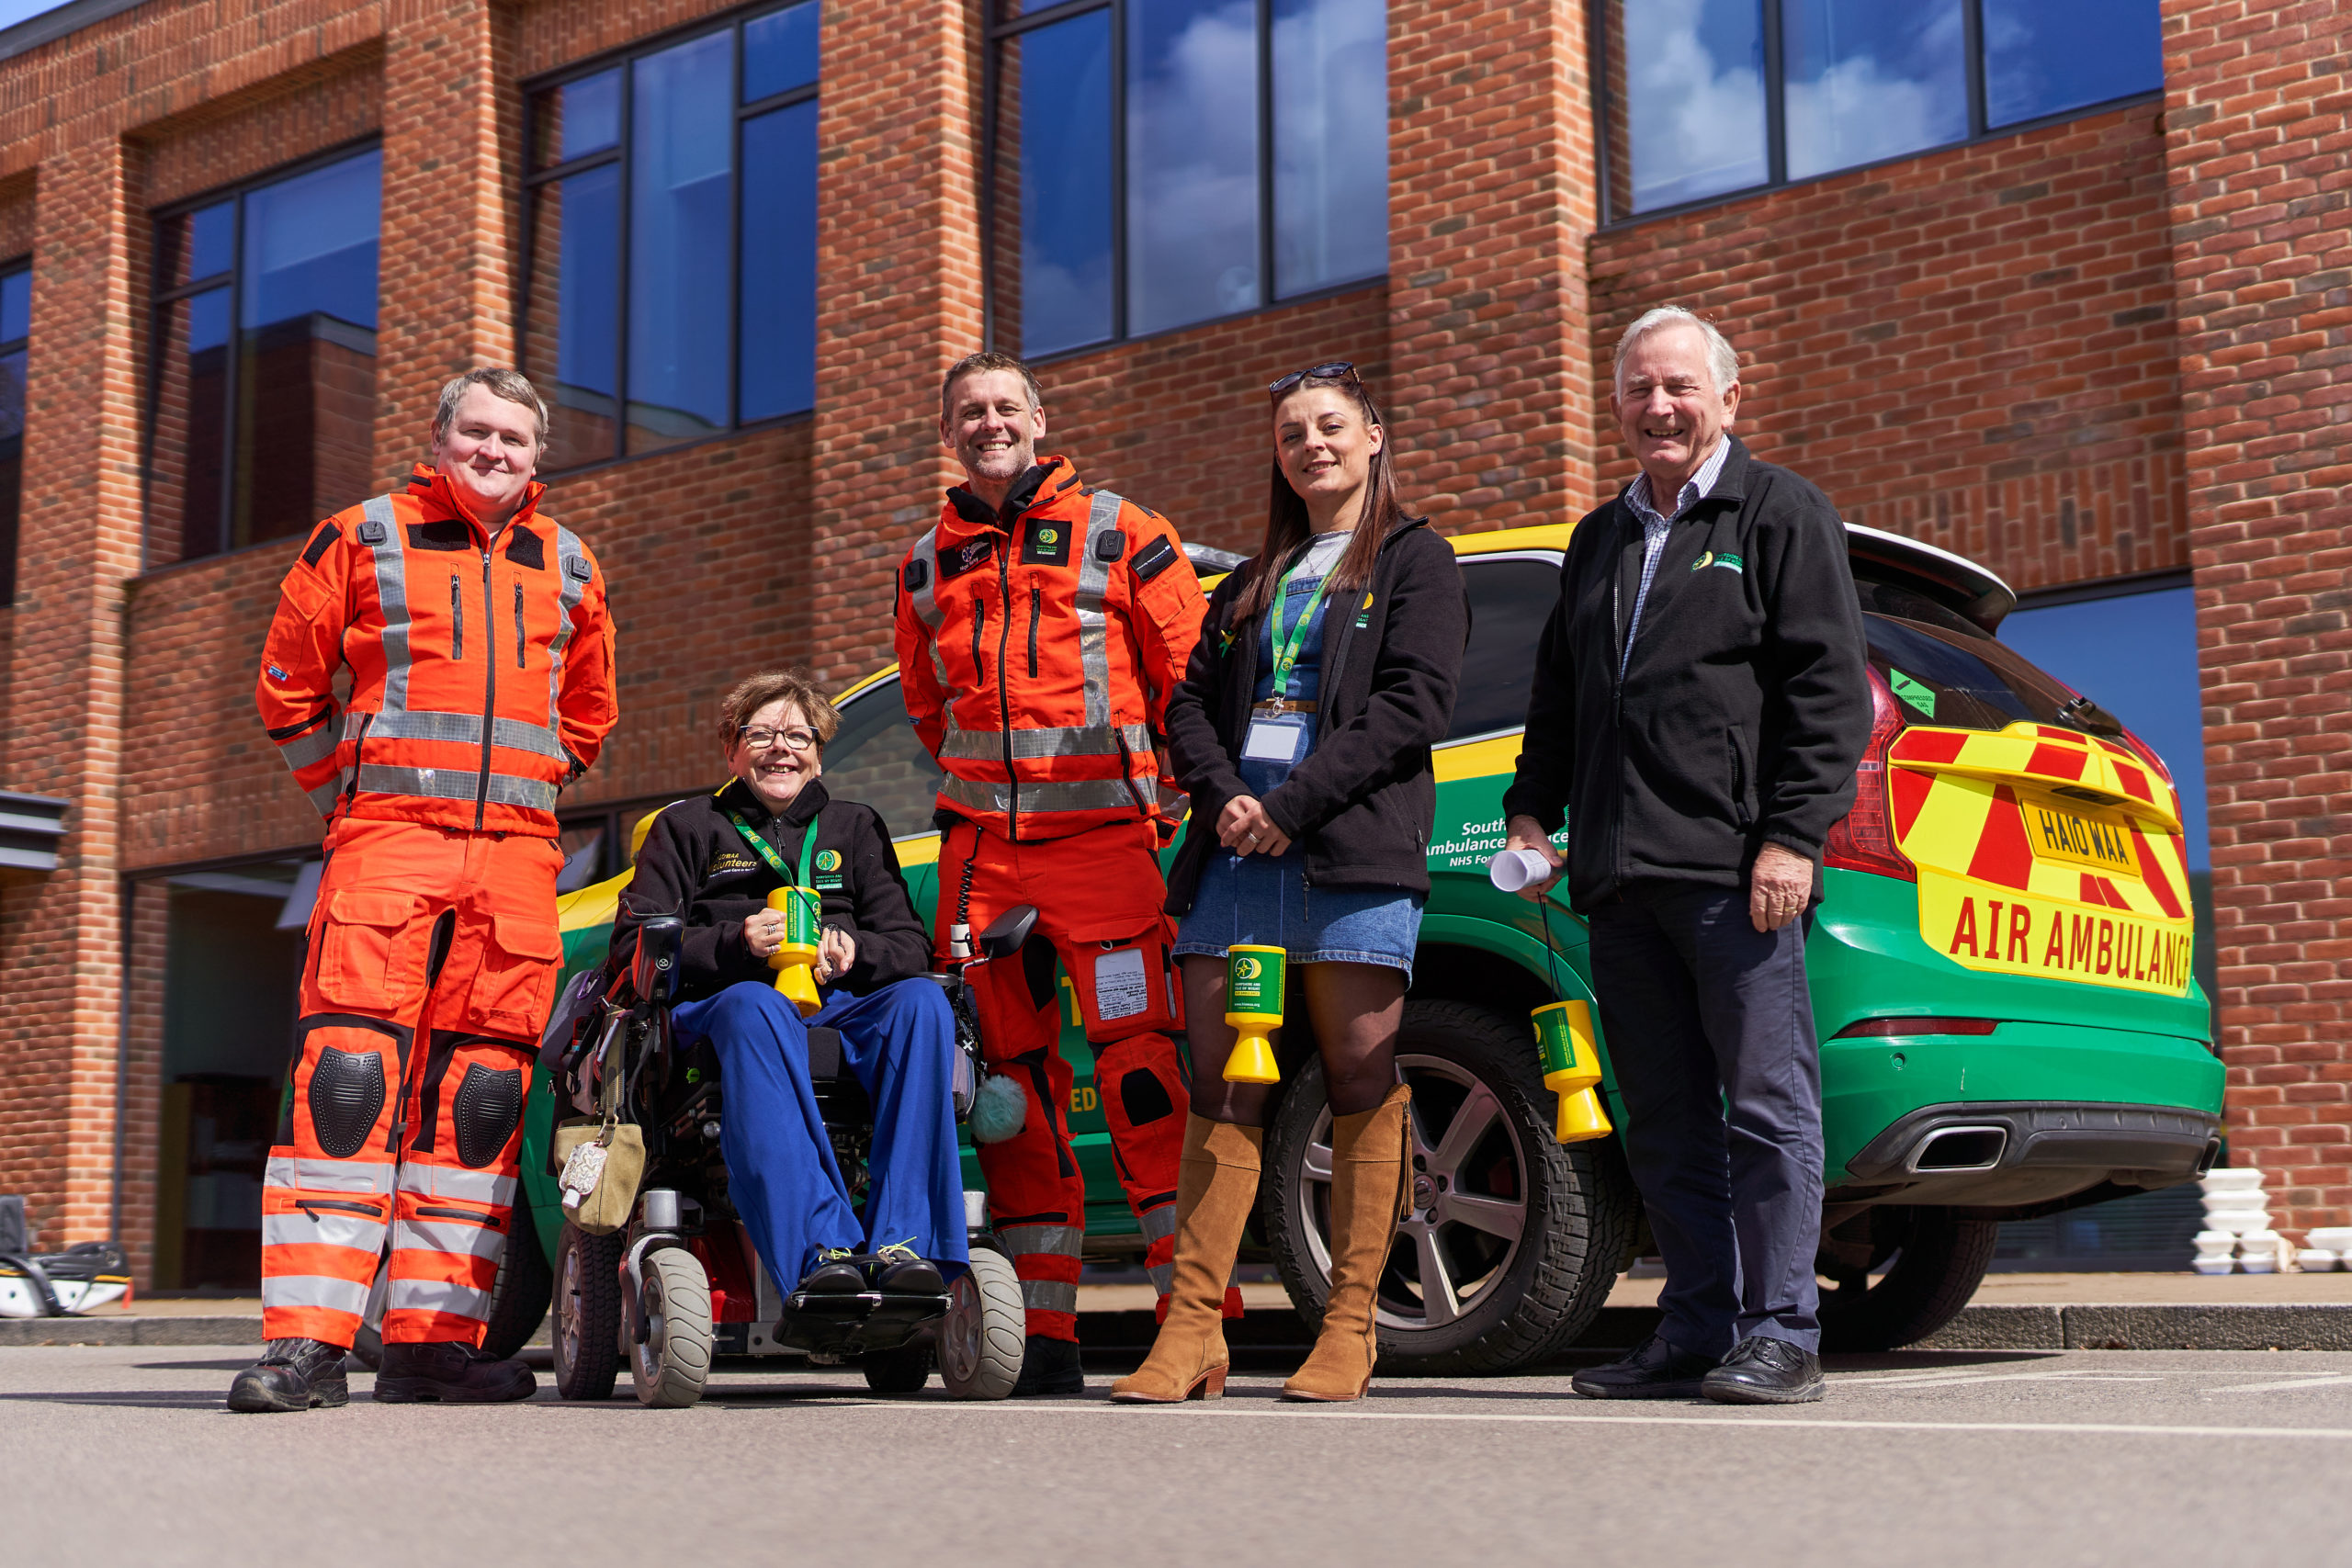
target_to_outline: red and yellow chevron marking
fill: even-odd
[[[2188,990],[2193,928],[2177,794],[2122,746],[2023,721],[1997,733],[1915,727],[1897,737],[1890,752],[1889,788],[1897,842],[1918,869],[1921,934],[1937,951],[1973,970],[2029,975],[2177,995]]]

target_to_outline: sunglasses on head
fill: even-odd
[[[1363,384],[1354,364],[1344,361],[1329,361],[1285,375],[1269,384],[1269,391],[1272,398],[1278,401],[1307,378],[1341,380],[1362,391]]]

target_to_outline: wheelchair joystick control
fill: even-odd
[[[1279,1069],[1268,1035],[1283,1024],[1286,959],[1286,951],[1281,947],[1238,944],[1229,947],[1226,1021],[1239,1034],[1226,1061],[1222,1076],[1227,1082],[1269,1084],[1279,1082]]]
[[[1532,1012],[1544,1084],[1557,1095],[1555,1141],[1563,1145],[1607,1136],[1612,1129],[1595,1090],[1600,1079],[1589,1004],[1579,998],[1546,1004]]]
[[[785,939],[768,962],[776,972],[775,989],[795,1005],[804,1018],[814,1014],[823,1006],[812,973],[820,940],[818,895],[812,888],[777,887],[769,893],[768,907],[786,914]]]

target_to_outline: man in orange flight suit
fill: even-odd
[[[286,577],[256,687],[263,723],[329,828],[300,989],[290,1114],[266,1163],[263,1226],[264,1358],[233,1380],[230,1409],[277,1412],[346,1403],[343,1357],[360,1324],[384,1245],[391,1246],[377,1401],[492,1402],[528,1398],[536,1381],[522,1362],[492,1359],[479,1349],[516,1193],[522,1106],[561,958],[556,906],[558,791],[592,763],[616,719],[611,626],[596,560],[575,536],[537,511],[548,413],[530,383],[511,369],[471,370],[442,389],[430,455],[401,493],[375,498],[322,523]],[[338,705],[334,681],[347,664],[350,695]]]
[[[1166,704],[1198,636],[1205,601],[1169,521],[1120,497],[1084,487],[1068,458],[1035,455],[1045,419],[1035,378],[1011,356],[981,353],[957,363],[944,385],[941,435],[968,476],[903,561],[897,597],[896,646],[909,717],[943,770],[937,937],[943,955],[953,923],[978,931],[1008,908],[1026,903],[1041,911],[1035,939],[1021,959],[973,971],[989,1065],[1023,1090],[1025,1117],[1018,1134],[978,1147],[994,1225],[1023,1285],[1027,1341],[1016,1397],[1081,1392],[1075,1312],[1086,1196],[1066,1125],[1073,1076],[1059,1049],[1062,1011],[1052,963],[1057,955],[1096,1057],[1096,1080],[1123,1184],[1148,1244],[1145,1261],[1166,1302],[1187,1087],[1170,1033],[1182,1024],[1157,851],[1175,825],[1158,753]]]

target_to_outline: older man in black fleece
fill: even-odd
[[[1617,498],[1582,519],[1562,568],[1562,594],[1540,642],[1523,750],[1505,804],[1509,843],[1564,863],[1548,840],[1567,813],[1569,901],[1589,921],[1595,992],[1627,1117],[1625,1150],[1668,1270],[1661,1330],[1624,1361],[1578,1373],[1573,1386],[1590,1397],[1704,1396],[1738,1403],[1795,1403],[1822,1396],[1815,1262],[1824,1180],[1818,1054],[1804,973],[1804,946],[1826,835],[1848,809],[1871,718],[1861,627],[1838,514],[1819,491],[1789,471],[1756,460],[1729,432],[1739,403],[1736,355],[1718,330],[1686,310],[1668,306],[1634,321],[1617,347],[1614,394],[1622,434],[1643,470]]]

